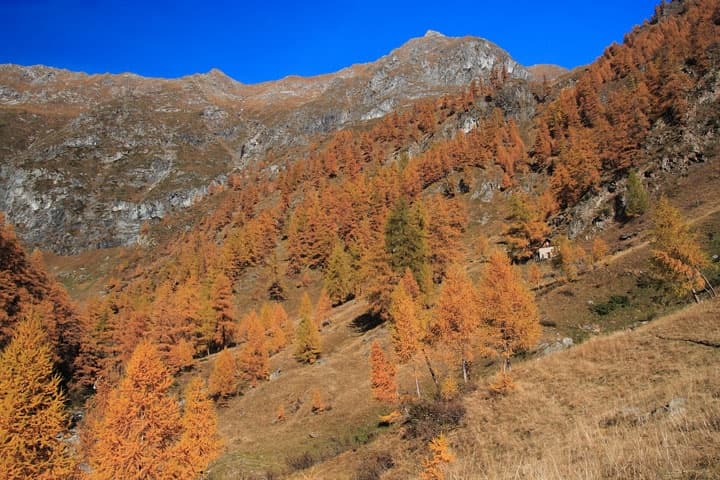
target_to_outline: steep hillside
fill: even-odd
[[[74,405],[81,410],[78,460],[91,476],[143,478],[148,470],[206,472],[210,478],[315,478],[367,480],[421,478],[713,478],[717,472],[717,285],[720,281],[720,121],[720,0],[682,0],[660,4],[651,18],[591,64],[547,81],[528,81],[528,73],[490,43],[472,38],[451,39],[431,31],[375,62],[310,79],[290,78],[259,85],[243,86],[217,72],[168,81],[131,76],[87,76],[35,67],[2,67],[9,77],[0,108],[6,158],[0,172],[13,185],[1,191],[29,239],[43,237],[60,252],[88,251],[74,257],[48,256],[49,267],[85,305],[77,330],[57,337],[56,346],[68,349],[66,376],[77,386]],[[62,292],[23,251],[10,226],[2,228],[0,244],[9,259],[0,278],[0,319],[12,328],[29,303],[46,315],[61,309],[45,290]],[[226,444],[222,453],[203,442],[219,432]],[[179,390],[189,385],[193,404],[180,401]],[[142,433],[121,435],[119,425]],[[94,250],[117,242],[128,247]]]
[[[465,414],[459,425],[428,425],[449,432],[450,446],[456,458],[448,466],[446,479],[505,479],[522,477],[531,479],[670,478],[718,478],[720,461],[720,395],[717,384],[720,304],[715,301],[691,307],[636,329],[593,339],[575,348],[528,361],[513,368],[518,381],[517,391],[503,398],[490,397],[483,386],[463,398]],[[406,429],[390,432],[369,445],[298,473],[293,478],[338,479],[371,478],[395,479],[416,478],[420,470],[419,461],[431,454],[425,447],[426,438],[409,438]]]
[[[28,244],[59,253],[77,253],[82,250],[134,244],[142,222],[165,217],[169,211],[189,206],[213,184],[223,184],[230,173],[261,161],[272,151],[274,169],[293,162],[286,152],[307,150],[308,144],[341,127],[383,116],[412,100],[451,93],[467,87],[473,80],[485,81],[504,72],[512,78],[527,78],[530,74],[498,47],[480,38],[450,38],[431,31],[425,37],[412,40],[375,62],[349,67],[338,72],[311,78],[292,77],[256,85],[242,85],[218,71],[172,80],[142,78],[135,75],[88,75],[44,67],[0,66],[0,146],[4,160],[0,170],[0,206]]]

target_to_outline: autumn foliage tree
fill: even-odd
[[[538,341],[541,332],[538,309],[535,303],[534,297],[504,253],[500,252],[495,252],[490,259],[479,286],[480,314],[484,322],[493,332],[493,348],[502,361],[502,371],[506,372],[510,365],[510,358],[516,353],[530,349]]]
[[[91,469],[88,475],[89,479],[161,479],[192,478],[195,473],[203,470],[219,453],[217,425],[212,408],[206,401],[204,387],[196,382],[191,382],[186,390],[185,409],[181,412],[179,401],[169,392],[174,380],[163,364],[160,353],[154,345],[146,341],[138,345],[128,362],[125,374],[118,385],[110,392],[104,405],[100,420],[92,424],[94,442],[89,446],[88,459]]]
[[[333,304],[339,304],[343,303],[354,295],[355,291],[355,276],[352,267],[353,260],[350,254],[346,251],[343,242],[336,241],[331,252],[324,274],[324,287]]]
[[[390,319],[392,323],[392,343],[399,362],[402,364],[412,362],[417,354],[421,347],[420,343],[422,334],[419,316],[418,308],[412,296],[407,293],[404,282],[400,282],[395,288],[392,295],[389,313]],[[416,387],[417,396],[420,397],[420,388],[416,365],[413,361],[413,373]],[[409,280],[413,278],[411,274]]]
[[[306,291],[301,299],[300,314],[300,321],[297,328],[295,337],[295,356],[296,360],[302,363],[313,363],[321,356],[321,343],[317,328],[313,320],[313,311],[309,296]]]
[[[465,270],[458,265],[454,265],[449,271],[446,279],[442,286],[433,312],[434,322],[432,326],[433,333],[440,341],[449,344],[458,353],[463,380],[467,383],[468,377],[468,363],[471,359],[474,347],[484,347],[484,343],[488,342],[489,331],[481,331],[481,320],[478,309],[478,301],[475,288]]]
[[[128,363],[125,375],[117,387],[111,392],[94,436],[96,440],[88,453],[88,459],[91,466],[90,478],[95,479],[125,478],[129,479],[152,478],[170,478],[171,464],[168,457],[180,429],[180,412],[176,401],[168,394],[173,381],[172,377],[164,366],[157,348],[148,342],[142,342],[135,350]]]
[[[423,470],[420,476],[421,480],[445,480],[445,469],[447,465],[455,459],[455,455],[451,452],[447,438],[444,434],[440,435],[432,439],[428,446],[431,456],[422,462]]]
[[[200,377],[194,377],[187,385],[184,392],[184,403],[181,421],[182,433],[170,456],[178,460],[173,467],[176,473],[174,478],[199,478],[210,462],[218,458],[222,451],[223,443],[218,433],[218,419],[212,402],[209,398],[204,382]]]
[[[319,296],[315,306],[314,316],[315,323],[319,330],[321,330],[324,323],[328,321],[332,308],[332,304],[327,292],[325,289],[322,289]]]
[[[227,398],[238,393],[238,368],[235,356],[232,351],[226,348],[217,354],[208,383],[208,387],[209,393],[212,397],[217,398],[223,403]]]
[[[680,211],[669,202],[667,198],[661,196],[653,212],[653,228],[654,240],[652,244],[652,261],[657,275],[665,283],[672,294],[682,297],[692,293],[693,297],[698,301],[697,291],[710,286],[701,270],[709,263],[706,255],[701,248],[695,236],[683,219]]]
[[[0,469],[7,480],[72,478],[75,465],[69,447],[64,438],[68,427],[68,416],[65,410],[65,398],[60,387],[60,378],[53,373],[52,351],[38,318],[31,317],[18,324],[12,340],[0,355]]]
[[[370,355],[371,373],[371,387],[374,398],[383,403],[394,404],[398,398],[398,394],[396,380],[396,371],[395,367],[386,357],[378,342],[373,342]]]
[[[212,286],[212,309],[214,313],[215,321],[215,329],[213,337],[213,342],[217,349],[222,349],[234,342],[236,330],[235,315],[235,309],[233,303],[232,285],[230,280],[221,270],[215,277]]]
[[[265,329],[254,309],[243,319],[246,340],[241,349],[238,359],[239,368],[242,378],[253,386],[257,385],[258,381],[267,379],[269,375],[269,356],[266,341]]]

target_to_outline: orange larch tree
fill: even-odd
[[[309,296],[306,291],[302,297],[299,315],[300,321],[297,328],[295,342],[295,357],[299,362],[312,364],[321,356],[321,344],[318,329],[313,320],[313,311]]]
[[[393,326],[392,333],[392,340],[394,349],[400,363],[403,364],[412,361],[414,379],[418,398],[421,396],[417,368],[414,359],[420,348],[420,342],[422,331],[418,315],[418,309],[414,300],[406,291],[402,282],[395,287],[392,295],[389,311],[389,316]],[[414,278],[410,272],[410,277],[414,282]]]
[[[481,321],[478,309],[478,300],[475,288],[465,270],[460,265],[453,265],[449,270],[445,281],[441,287],[438,299],[433,310],[433,324],[431,328],[434,335],[440,341],[451,345],[460,357],[460,364],[464,382],[468,382],[468,363],[472,358],[474,347],[483,347],[490,342],[490,332],[485,329],[481,329]]]
[[[446,465],[453,461],[455,457],[451,451],[449,445],[447,438],[444,434],[441,434],[433,439],[428,445],[431,454],[430,458],[423,460],[422,464],[423,470],[420,476],[422,480],[445,480],[445,469]]]
[[[268,350],[266,343],[265,329],[261,323],[259,317],[253,309],[243,320],[246,337],[246,341],[241,350],[238,359],[239,368],[242,378],[253,386],[257,385],[258,381],[267,379],[269,374],[269,359]]]
[[[671,204],[665,197],[661,197],[658,202],[653,212],[653,230],[654,238],[652,246],[652,261],[657,275],[669,288],[674,295],[682,297],[691,293],[696,301],[700,301],[697,295],[698,290],[705,288],[712,292],[714,291],[700,269],[708,265],[708,260],[706,254],[701,248],[694,234],[684,220],[679,210]]]
[[[198,377],[194,377],[185,388],[184,397],[184,405],[181,420],[182,433],[169,457],[177,459],[173,466],[176,470],[174,478],[184,478],[191,479],[200,478],[210,462],[218,458],[222,450],[222,441],[218,433],[218,419],[215,409],[202,379]]]
[[[178,459],[173,459],[170,455],[181,432],[179,404],[169,393],[173,378],[163,364],[160,353],[154,345],[146,341],[139,344],[128,362],[125,374],[118,385],[110,393],[101,420],[95,426],[94,436],[96,440],[88,453],[88,459],[91,469],[88,478],[108,480],[120,478],[131,480],[148,478],[169,479]]]
[[[383,403],[393,404],[397,402],[398,398],[398,394],[396,380],[396,370],[393,364],[387,360],[385,354],[377,341],[374,341],[371,347],[370,359],[371,369],[371,387],[374,398]]]
[[[0,354],[0,469],[7,480],[72,478],[76,466],[65,438],[68,427],[68,416],[65,410],[65,398],[60,387],[60,378],[53,373],[52,350],[38,318],[32,316],[16,325],[15,333],[10,343]]]
[[[327,291],[323,288],[321,291],[315,306],[314,315],[314,322],[317,326],[319,330],[322,329],[323,324],[328,320],[331,312],[332,306],[332,302],[328,295]]]
[[[222,349],[233,343],[235,339],[236,327],[236,317],[235,308],[233,302],[232,285],[230,279],[220,270],[216,275],[212,284],[211,297],[212,308],[215,315],[215,329],[213,337],[213,341],[217,349]]]
[[[503,252],[495,252],[491,256],[483,277],[479,285],[480,314],[483,321],[492,331],[493,347],[502,360],[502,371],[506,372],[510,366],[510,358],[516,353],[530,349],[538,341],[541,331],[538,311],[533,295]]]
[[[232,351],[226,348],[217,354],[208,383],[209,394],[213,397],[219,399],[221,403],[231,396],[236,395],[238,391],[238,368],[236,358]]]

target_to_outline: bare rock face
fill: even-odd
[[[242,85],[218,70],[173,80],[145,78],[134,75],[89,75],[41,66],[0,65],[0,206],[27,245],[69,255],[87,249],[134,244],[143,221],[164,217],[170,211],[190,205],[213,182],[223,182],[228,174],[262,158],[270,148],[279,162],[291,161],[281,153],[307,145],[309,137],[382,116],[414,99],[446,94],[504,69],[511,78],[527,79],[530,74],[493,43],[477,38],[450,38],[433,31],[413,40],[375,62],[349,67],[333,74],[309,78],[292,77],[254,85]]]

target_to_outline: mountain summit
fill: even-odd
[[[492,74],[505,70],[510,77],[526,79],[530,73],[496,45],[476,37],[451,38],[430,30],[424,37],[415,38],[374,62],[350,66],[335,73],[311,77],[289,77],[276,81],[244,86],[218,70],[171,80],[141,77],[133,74],[90,75],[42,66],[0,65],[0,146],[4,160],[0,170],[0,206],[28,244],[61,253],[76,253],[84,249],[135,243],[141,222],[162,217],[170,210],[190,205],[213,181],[222,183],[230,172],[262,158],[270,150],[276,153],[305,147],[312,139],[348,125],[379,118],[415,99],[443,95],[466,87],[474,80],[488,80]]]

